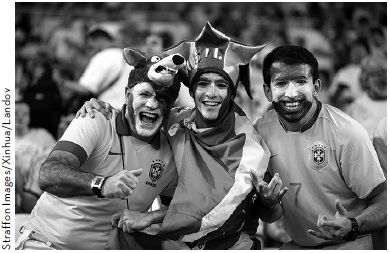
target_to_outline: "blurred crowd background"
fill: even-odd
[[[266,46],[254,59],[251,65],[252,92],[254,99],[250,101],[243,90],[239,90],[235,101],[240,104],[251,120],[259,117],[272,107],[263,94],[262,61],[265,55],[276,46],[288,44],[300,45],[309,49],[318,59],[323,88],[319,100],[333,105],[346,112],[363,124],[371,134],[380,119],[387,115],[387,2],[370,3],[358,2],[304,2],[296,3],[230,2],[202,3],[190,2],[123,2],[119,3],[89,2],[82,3],[16,2],[15,7],[15,50],[16,124],[16,163],[18,196],[17,203],[18,213],[29,213],[41,193],[36,181],[40,166],[57,139],[59,139],[81,105],[96,94],[80,92],[68,85],[64,80],[78,82],[97,49],[86,40],[92,28],[98,26],[109,34],[111,46],[122,48],[130,46],[151,54],[157,50],[175,45],[184,39],[195,40],[208,20],[214,27],[232,38],[245,44]],[[260,224],[257,234],[267,248],[278,247],[288,239],[279,221],[270,225]],[[175,105],[192,106],[185,88]]]

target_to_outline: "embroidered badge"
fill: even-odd
[[[149,173],[149,177],[153,182],[156,181],[160,179],[165,168],[165,165],[163,161],[159,159],[155,159],[157,160],[153,160],[151,164]]]
[[[329,148],[324,142],[320,141],[315,141],[309,148],[310,154],[309,158],[309,162],[312,168],[319,169],[325,168],[328,164],[329,156]]]

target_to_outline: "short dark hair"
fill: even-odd
[[[269,87],[271,82],[271,67],[274,62],[279,62],[284,63],[290,65],[294,65],[305,64],[309,65],[311,70],[311,74],[313,78],[313,82],[319,78],[318,62],[312,53],[305,48],[300,46],[292,45],[287,45],[285,46],[281,46],[277,47],[270,52],[265,58],[263,62],[263,71],[262,69],[264,81]]]
[[[88,32],[86,36],[87,39],[91,39],[94,40],[98,38],[104,38],[110,41],[114,40],[113,39],[113,37],[107,32],[101,29],[95,29],[95,30]]]

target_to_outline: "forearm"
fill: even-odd
[[[43,190],[60,197],[92,196],[94,195],[91,188],[91,181],[96,175],[89,173],[82,172],[68,165],[63,164],[57,161],[46,161],[42,166],[40,170],[39,177],[39,187]]]
[[[148,215],[150,215],[151,224],[163,223],[162,222],[167,212],[168,208],[169,207],[163,207],[159,209],[154,211],[149,212]]]
[[[355,217],[359,225],[359,229],[361,233],[366,233],[374,231],[382,228],[387,226],[387,190],[386,190],[371,198],[367,208],[363,210],[361,214]]]

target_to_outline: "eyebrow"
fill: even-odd
[[[221,78],[214,81],[217,83],[222,83],[229,84],[229,82],[223,78]],[[212,81],[208,78],[202,77],[199,77],[197,81],[197,82],[202,81]]]

